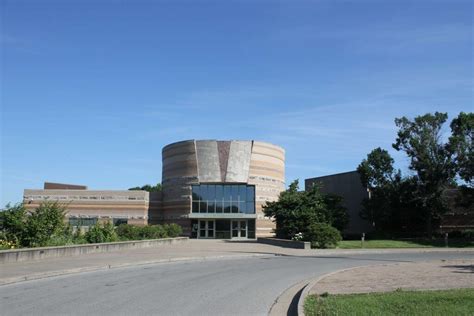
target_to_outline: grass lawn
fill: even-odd
[[[305,316],[322,315],[416,315],[474,315],[474,289],[455,289],[453,290],[427,291],[398,291],[386,293],[377,293],[361,294],[317,296],[311,295],[306,298],[304,304]]]
[[[445,247],[444,240],[440,239],[431,240],[416,239],[412,240],[365,240],[363,248],[420,248],[441,247]],[[337,248],[344,249],[352,249],[361,248],[361,240],[344,240],[338,244]],[[458,240],[453,239],[449,241],[449,247],[474,247],[474,241]]]

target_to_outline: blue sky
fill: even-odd
[[[390,150],[401,168],[406,168],[406,158],[390,149],[396,134],[393,118],[437,111],[448,112],[451,119],[461,111],[473,111],[473,5],[468,1],[243,1],[23,1],[2,0],[0,4],[1,24],[1,204],[21,201],[24,188],[41,188],[44,181],[84,184],[93,189],[122,189],[161,181],[161,149],[165,144],[184,139],[254,139],[268,141],[283,146],[287,152],[286,184],[293,180],[353,170],[371,149],[380,146]]]

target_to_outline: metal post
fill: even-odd
[[[444,236],[445,243],[445,247],[449,247],[448,242],[448,233],[445,233],[445,238]]]
[[[366,233],[362,233],[361,242],[361,248],[364,248],[365,234]]]

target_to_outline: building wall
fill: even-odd
[[[282,148],[268,143],[252,141],[189,140],[171,144],[164,147],[162,152],[163,162],[162,183],[163,189],[161,213],[155,216],[165,222],[175,222],[182,225],[186,233],[190,233],[191,193],[191,185],[202,183],[248,183],[256,186],[256,231],[257,236],[270,236],[275,225],[269,218],[265,218],[262,212],[262,205],[267,201],[273,201],[277,199],[280,192],[284,190],[285,170],[285,153]]]
[[[67,217],[76,218],[98,218],[102,221],[108,220],[112,218],[122,218],[127,219],[129,224],[145,225],[148,221],[149,197],[149,193],[145,191],[136,191],[86,190],[72,189],[74,190],[60,189],[54,189],[38,190],[26,189],[24,192],[24,204],[28,210],[33,210],[38,207],[40,203],[46,200],[64,203],[67,209]]]
[[[368,198],[368,194],[367,189],[362,186],[359,175],[357,171],[343,173],[307,179],[305,181],[305,189],[309,190],[314,184],[319,183],[322,185],[321,192],[326,193],[330,193],[342,196],[344,200],[344,204],[348,211],[350,220],[348,226],[344,232],[346,234],[359,234],[373,230],[370,223],[360,218],[359,214],[362,209],[361,202],[362,204],[363,199]]]

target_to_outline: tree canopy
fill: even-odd
[[[321,194],[319,185],[314,185],[309,191],[298,191],[299,187],[298,180],[294,180],[286,191],[281,192],[278,201],[268,202],[263,206],[265,215],[270,217],[274,217],[276,224],[276,234],[278,238],[292,239],[298,233],[306,233],[310,225],[316,223],[326,223],[342,231],[348,223],[348,217],[346,209],[342,204],[342,198],[338,196]]]
[[[469,193],[472,186],[473,158],[473,139],[474,117],[472,113],[467,114],[462,112],[450,123],[451,133],[450,137],[443,137],[443,127],[448,118],[446,113],[435,112],[423,115],[410,119],[406,117],[396,118],[395,123],[398,128],[397,137],[392,145],[394,149],[405,153],[409,159],[410,174],[403,177],[400,170],[395,170],[393,166],[394,160],[385,149],[375,148],[359,165],[357,169],[360,174],[361,181],[370,191],[371,195],[369,200],[364,201],[362,216],[374,223],[379,230],[401,230],[405,227],[423,223],[427,233],[432,234],[433,221],[438,221],[447,210],[443,193],[446,189],[458,186],[459,180],[466,188],[461,191]]]
[[[127,190],[143,190],[149,192],[161,192],[162,190],[162,185],[159,183],[154,186],[147,184],[143,186],[139,187],[139,186],[130,188]]]

